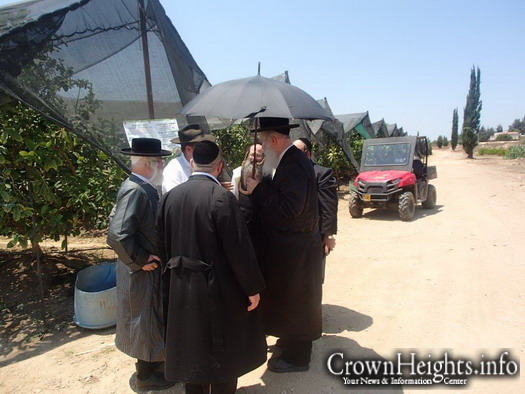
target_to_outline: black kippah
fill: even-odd
[[[219,153],[219,148],[214,142],[208,141],[203,141],[195,144],[193,150],[193,158],[194,162],[201,165],[205,165],[209,164],[214,161],[217,157]]]

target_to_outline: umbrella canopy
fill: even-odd
[[[290,84],[257,75],[256,76],[224,82],[208,88],[199,94],[181,109],[180,113],[189,116],[197,116],[216,117],[228,119],[238,119],[258,117],[272,117],[306,119],[317,119],[332,120],[330,114],[314,99],[304,91]]]

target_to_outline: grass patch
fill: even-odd
[[[491,148],[481,147],[480,149],[479,147],[478,154],[481,155],[488,155],[505,156],[507,151],[505,148]]]
[[[510,159],[524,158],[525,156],[525,144],[519,144],[521,145],[516,145],[512,146],[507,150],[505,154],[505,158]]]

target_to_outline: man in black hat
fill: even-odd
[[[191,174],[191,170],[190,161],[192,157],[194,144],[200,141],[215,141],[215,137],[209,134],[205,134],[204,132],[198,124],[190,124],[178,132],[178,136],[170,141],[181,145],[182,152],[180,156],[170,161],[164,169],[163,176],[162,190],[164,194],[181,183],[186,182]]]
[[[258,233],[260,237],[258,244],[260,251],[259,260],[267,288],[261,297],[261,308],[265,333],[279,338],[277,345],[283,351],[280,355],[269,360],[268,367],[272,372],[299,372],[308,370],[311,357],[312,341],[320,337],[322,321],[321,311],[322,271],[321,263],[322,249],[318,226],[318,212],[317,183],[312,164],[304,154],[292,144],[289,135],[290,129],[299,125],[289,125],[288,119],[278,118],[260,118],[260,138],[266,155],[262,172],[268,175],[260,182],[249,178],[247,182],[255,207],[259,207],[261,227]]]
[[[218,146],[209,140],[195,144],[191,162],[193,172],[188,181],[174,188],[161,198],[158,214],[159,254],[164,269],[163,280],[166,320],[166,354],[165,373],[168,380],[186,383],[186,393],[235,393],[238,377],[256,368],[266,361],[266,342],[258,310],[259,294],[264,288],[264,281],[260,272],[247,228],[234,195],[221,186],[217,178],[223,168],[223,161]]]
[[[122,149],[121,153],[131,156],[132,174],[122,184],[118,192],[116,205],[110,216],[107,242],[113,249],[118,257],[116,274],[117,278],[117,324],[115,342],[117,348],[126,354],[137,359],[137,389],[144,391],[163,389],[170,387],[174,384],[167,382],[160,371],[164,357],[164,335],[161,300],[159,259],[156,255],[156,242],[155,219],[159,196],[154,184],[162,174],[163,165],[162,156],[171,155],[170,151],[162,150],[160,140],[149,138],[134,138],[131,148]]]

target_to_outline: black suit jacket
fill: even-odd
[[[316,175],[317,182],[319,209],[319,227],[321,235],[331,235],[337,233],[337,216],[338,208],[337,183],[332,171],[330,168],[324,167],[312,161],[314,167],[314,171]]]

